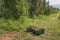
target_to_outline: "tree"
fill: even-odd
[[[29,13],[30,11],[30,16],[32,17],[34,15],[39,16],[39,14],[44,14],[45,9],[46,5],[46,0],[29,0],[30,6]]]
[[[17,6],[18,12],[20,15],[21,16],[28,16],[29,15],[28,12],[29,8],[28,1],[26,0],[21,0],[17,3],[19,4]]]
[[[50,1],[46,2],[45,13],[43,14],[48,15],[50,14],[50,9],[49,2]]]
[[[4,12],[5,10],[4,14],[5,16],[4,17],[8,19],[10,17],[16,18],[17,20],[18,16],[18,15],[16,7],[16,0],[4,0],[4,8],[5,8]]]

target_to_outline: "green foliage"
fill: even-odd
[[[29,25],[33,25],[39,28],[45,28],[45,32],[46,34],[44,34],[42,39],[44,39],[44,40],[57,40],[57,39],[59,40],[58,38],[60,37],[60,31],[59,31],[60,30],[60,20],[58,19],[58,17],[60,15],[60,12],[58,14],[57,11],[59,10],[50,6],[49,6],[49,2],[47,2],[47,4],[46,4],[46,0],[42,0],[41,2],[40,0],[0,0],[0,10],[1,11],[0,14],[2,14],[4,18],[0,18],[0,34],[5,33],[5,31],[20,31],[22,30],[25,31],[26,29]],[[34,40],[31,38],[31,36],[29,36],[29,38],[27,38],[27,36],[26,36],[27,34],[24,33],[23,36],[24,37],[24,40]],[[19,40],[19,38],[17,37],[17,40]],[[5,19],[8,19],[8,20],[5,20]],[[54,13],[53,15],[52,13]],[[47,17],[46,15],[48,15]],[[30,16],[31,18],[29,18]],[[56,12],[56,15],[55,12]],[[4,18],[6,18],[4,19]],[[50,34],[52,34],[50,35]],[[51,14],[51,15],[50,15]],[[18,20],[19,19],[19,20]],[[51,38],[52,37],[52,38]]]
[[[4,18],[7,19],[12,18],[16,20],[17,20],[21,17],[19,16],[29,16],[30,18],[34,18],[35,15],[38,16],[42,14],[45,15],[50,15],[51,12],[54,12],[50,10],[54,9],[53,7],[52,9],[49,5],[49,2],[45,2],[47,1],[45,0],[40,1],[42,0],[3,0],[2,2],[1,0],[1,5],[2,5],[0,9],[3,10],[1,12]],[[56,10],[57,9],[55,9],[55,10]]]
[[[28,17],[23,16],[17,21],[15,21],[11,19],[7,20],[3,19],[0,19],[0,29],[7,31],[16,31],[25,30],[25,29],[29,24],[31,21]]]
[[[37,24],[37,22],[39,23],[39,22],[41,22],[41,21],[39,21],[40,19],[44,19],[45,20],[46,17],[45,15],[49,15],[51,10],[53,9],[53,10],[55,10],[55,8],[50,8],[50,6],[49,6],[49,2],[47,2],[47,4],[46,4],[46,0],[42,0],[41,2],[40,0],[4,0],[3,1],[1,0],[1,4],[0,6],[2,11],[1,12],[2,12],[3,16],[5,18],[4,20],[1,20],[1,29],[3,29],[4,28],[4,30],[8,30],[9,31],[9,30],[20,30],[20,29],[23,29],[26,28],[28,25],[31,25],[32,22],[34,26],[36,24],[39,25],[39,24]],[[36,22],[35,19],[37,20],[38,18],[39,20]],[[6,22],[5,22],[5,19],[8,19],[8,20],[6,20]],[[28,18],[31,17],[32,19]],[[44,14],[43,16],[42,14]],[[11,18],[10,20],[9,18]],[[18,19],[20,19],[18,20]],[[24,27],[24,26],[26,26]],[[2,6],[1,5],[2,5]],[[3,18],[2,18],[3,19]],[[7,27],[7,28],[6,28]]]
[[[19,12],[21,16],[27,16],[28,15],[28,11],[29,7],[28,2],[27,0],[20,0],[18,3],[17,7],[18,11]]]
[[[41,0],[43,1],[39,0],[31,0],[30,2],[29,0],[30,6],[29,10],[31,17],[34,15],[39,16],[39,14],[44,14],[45,9],[46,5],[46,0]]]
[[[12,17],[16,19],[18,18],[16,17],[20,18],[17,16],[19,16],[17,12],[16,3],[17,3],[16,0],[11,1],[13,0],[3,0],[3,6],[2,10],[3,16],[5,19],[10,19],[8,18]]]

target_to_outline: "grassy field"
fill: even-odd
[[[60,19],[58,17],[60,16],[60,12],[57,13],[53,14],[52,14],[48,16],[42,15],[39,16],[39,18],[35,17],[34,19],[27,18],[29,17],[22,16],[19,20],[15,21],[12,19],[6,20],[2,18],[0,18],[0,33],[1,37],[3,33],[4,34],[8,36],[8,35],[12,36],[11,35],[16,33],[16,32],[14,33],[13,31],[17,31],[17,34],[16,36],[11,37],[9,38],[13,38],[10,40],[60,40]],[[29,25],[33,25],[39,28],[45,28],[45,34],[44,34],[40,36],[35,36],[29,33],[24,32],[27,26],[28,28]],[[10,33],[13,32],[12,34]],[[0,40],[2,40],[1,38]],[[4,35],[3,34],[3,36],[4,36]],[[29,38],[28,39],[28,37],[29,37]],[[3,38],[3,40],[4,40],[4,39]]]

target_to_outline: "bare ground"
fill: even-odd
[[[40,38],[42,37],[39,36],[35,36],[30,33],[26,33],[26,34],[22,32],[11,32],[4,34],[0,35],[0,40],[44,40]]]
[[[30,33],[23,32],[19,32],[13,31],[15,32],[10,32],[0,35],[0,40],[60,40],[60,36],[54,35],[56,34],[51,32],[53,31],[46,32],[45,34],[38,36],[34,35]],[[59,32],[60,32],[60,31],[59,30]],[[58,32],[57,31],[57,33],[58,33]]]

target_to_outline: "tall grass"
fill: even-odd
[[[26,16],[21,16],[19,20],[15,20],[11,19],[7,20],[3,19],[0,19],[0,34],[4,33],[4,31],[19,31],[24,30],[25,32],[25,30],[29,25],[33,25],[39,28],[42,28],[40,27],[45,28],[45,33],[43,37],[44,40],[60,40],[59,36],[60,38],[60,20],[58,18],[59,15],[58,14],[60,14],[60,13],[57,14],[52,15],[48,16],[41,15],[38,17],[35,16],[34,19],[32,19]]]

